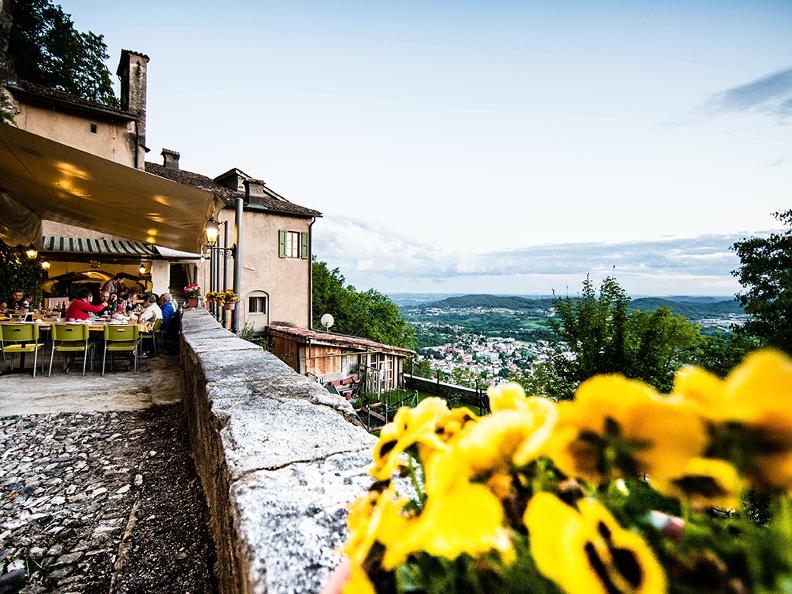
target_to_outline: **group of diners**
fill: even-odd
[[[98,317],[107,317],[119,314],[142,323],[152,324],[157,320],[162,320],[162,328],[167,329],[176,312],[177,305],[170,293],[157,294],[149,293],[141,300],[137,288],[125,286],[125,279],[120,273],[103,284],[98,295],[94,296],[90,289],[82,288],[77,291],[74,298],[62,314],[66,321],[83,321]],[[25,294],[22,290],[14,289],[8,301],[0,301],[0,313],[21,314],[35,309],[33,294]]]

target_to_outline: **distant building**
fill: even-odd
[[[299,328],[272,325],[267,328],[266,334],[271,343],[272,352],[299,373],[311,376],[324,385],[331,384],[342,386],[359,381],[364,386],[367,393],[376,394],[404,387],[404,359],[415,355],[414,351],[361,338]]]

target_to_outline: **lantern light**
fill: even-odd
[[[43,270],[47,271],[49,270],[51,265],[49,261],[45,259],[41,262],[41,266]]]
[[[219,233],[219,224],[215,221],[214,216],[207,222],[205,229],[208,244],[212,246],[216,243]]]
[[[141,263],[140,267],[139,268],[139,273],[140,275],[144,275],[146,271],[146,269],[145,265]]]
[[[25,252],[26,256],[31,260],[37,259],[36,258],[39,252],[32,246],[25,250]]]

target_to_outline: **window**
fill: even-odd
[[[309,241],[309,237],[307,232],[302,232],[283,230],[279,230],[278,234],[279,238],[279,258],[291,258],[308,259],[310,250]]]
[[[288,231],[286,241],[286,257],[295,258],[299,257],[299,232]]]
[[[90,132],[93,133],[97,133],[97,125],[93,123],[91,124],[90,125]]]
[[[267,310],[267,296],[256,295],[248,297],[248,313],[259,313],[266,314]]]

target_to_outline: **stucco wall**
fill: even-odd
[[[198,309],[184,311],[181,355],[185,410],[195,463],[206,497],[217,556],[215,568],[222,594],[317,593],[338,560],[338,549],[345,537],[346,506],[368,487],[372,480],[368,473],[374,439],[357,423],[354,412],[348,402],[323,390],[319,385],[294,372],[276,357],[222,329],[206,310]]]
[[[17,108],[19,112],[15,118],[15,123],[19,128],[90,153],[131,167],[135,167],[134,150],[134,143],[130,141],[129,133],[134,133],[134,122],[108,122],[55,111],[41,107],[20,103]],[[91,133],[91,123],[96,124],[97,132]]]
[[[278,254],[278,230],[308,232],[311,220],[246,210],[243,219],[243,246],[241,290],[239,307],[242,323],[252,323],[255,331],[262,332],[268,323],[283,322],[301,327],[309,327],[310,260],[298,258],[280,258]],[[269,298],[269,310],[267,315],[248,313],[248,298],[254,290],[266,292]],[[224,209],[218,216],[218,222],[229,221],[229,234],[233,240],[234,209]],[[207,261],[199,265],[201,269],[199,276],[202,289],[209,290],[209,265]]]

